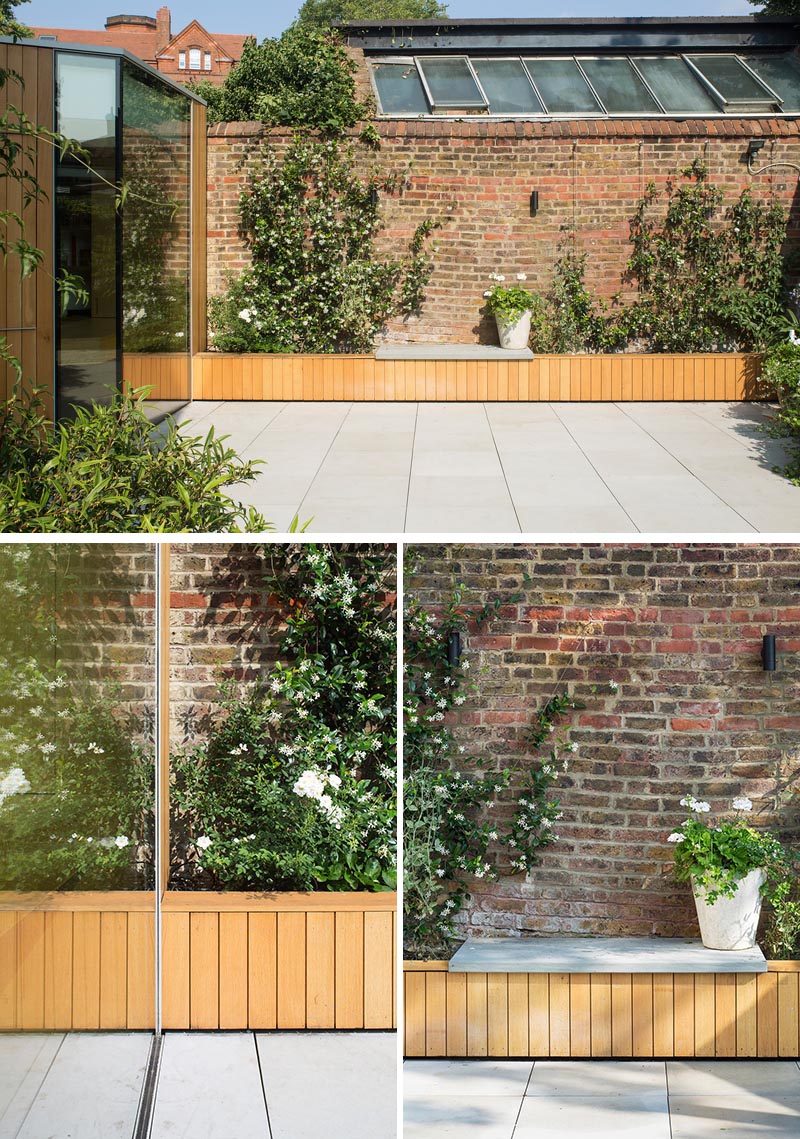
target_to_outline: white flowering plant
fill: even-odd
[[[505,285],[506,279],[504,274],[493,273],[488,277],[493,283],[483,294],[486,304],[486,311],[504,321],[512,321],[523,315],[525,312],[532,311],[539,301],[537,296],[523,286],[528,276],[524,273],[517,273],[515,279],[516,283]]]
[[[422,958],[448,956],[457,928],[455,920],[469,899],[473,881],[496,879],[501,866],[514,873],[527,872],[538,863],[541,850],[558,840],[557,822],[562,816],[561,805],[551,792],[566,771],[577,746],[567,742],[566,715],[585,706],[582,700],[566,691],[555,692],[536,713],[519,758],[510,764],[493,763],[491,759],[467,760],[450,727],[449,716],[480,690],[466,652],[454,662],[448,656],[448,637],[453,633],[463,634],[470,623],[481,628],[520,600],[521,593],[494,599],[482,606],[463,603],[464,587],[456,583],[442,609],[433,611],[409,595],[404,615],[405,670],[404,701],[404,934],[407,956]],[[408,572],[413,572],[415,552],[408,551]]]
[[[393,545],[266,546],[262,552],[265,587],[284,615],[277,662],[255,682],[226,681],[222,687],[220,710],[205,739],[173,756],[174,792],[181,814],[173,831],[173,885],[195,888],[312,890],[384,890],[396,887],[396,841],[397,807],[395,674],[396,663],[395,562]]]
[[[439,224],[433,217],[422,220],[401,257],[379,256],[374,242],[383,225],[380,198],[398,194],[405,178],[397,174],[385,176],[374,168],[364,178],[352,147],[338,140],[296,135],[282,155],[267,144],[240,199],[241,227],[252,255],[252,264],[239,277],[229,277],[226,295],[210,299],[209,316],[214,348],[231,352],[364,352],[372,350],[376,336],[391,316],[408,317],[419,313],[433,266],[428,237]]]
[[[153,786],[152,742],[143,724],[115,710],[120,697],[120,687],[102,676],[93,677],[83,661],[100,633],[93,628],[91,616],[96,600],[84,605],[82,597],[81,554],[62,545],[0,545],[0,603],[4,632],[0,658],[0,889],[31,891],[141,889],[152,888]],[[105,557],[105,589],[125,588],[110,559]],[[61,597],[70,597],[70,605],[58,605],[53,585],[57,580]]]
[[[752,826],[749,820],[753,805],[751,800],[745,796],[734,798],[730,805],[731,818],[722,818],[711,814],[711,804],[688,793],[679,803],[690,812],[682,824],[668,835],[667,839],[674,847],[674,870],[678,882],[693,879],[704,891],[710,904],[720,897],[733,897],[740,880],[755,869],[763,869],[766,877],[761,893],[768,898],[777,884],[786,878],[789,865],[788,855],[777,838]]]

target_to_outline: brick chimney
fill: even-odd
[[[168,46],[171,39],[171,15],[168,7],[163,6],[156,12],[156,51],[159,52],[163,50]]]

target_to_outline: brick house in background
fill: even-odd
[[[155,17],[123,14],[108,17],[103,30],[37,27],[33,29],[36,38],[42,40],[124,48],[163,74],[177,82],[185,82],[193,78],[204,78],[221,85],[228,72],[239,62],[247,34],[209,33],[197,20],[193,20],[174,36],[171,31],[171,14],[167,6],[158,9]]]

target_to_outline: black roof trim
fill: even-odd
[[[574,51],[645,50],[726,50],[762,48],[787,50],[800,44],[800,21],[794,18],[758,16],[733,16],[729,17],[665,17],[461,20],[355,21],[341,24],[340,29],[348,44],[376,54],[401,51],[438,52],[479,50],[485,52],[516,51]]]

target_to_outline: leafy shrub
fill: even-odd
[[[723,191],[709,183],[706,168],[699,160],[683,171],[684,183],[666,187],[666,213],[652,217],[660,196],[650,183],[631,222],[632,253],[627,266],[628,279],[635,282],[640,296],[617,317],[620,333],[627,338],[643,338],[650,350],[673,352],[708,351],[737,348],[741,350],[757,349],[770,341],[773,327],[783,311],[785,296],[785,268],[782,248],[786,240],[787,213],[776,201],[767,206],[753,200],[748,188],[722,218]]]
[[[115,395],[110,404],[75,410],[75,418],[54,424],[46,418],[40,394],[29,397],[20,391],[0,405],[0,532],[103,532],[261,531],[271,528],[258,511],[241,507],[224,493],[227,487],[256,478],[256,462],[240,460],[211,429],[205,438],[183,435],[171,418],[155,430],[145,412],[145,394]]]
[[[182,811],[185,834],[176,847],[174,860],[185,863],[184,847],[196,852],[178,877],[191,883],[193,868],[217,889],[384,890],[396,886],[396,728],[394,687],[396,640],[394,608],[386,592],[393,588],[394,548],[381,546],[267,546],[265,583],[286,616],[279,661],[268,677],[239,691],[232,682],[222,688],[222,711],[205,740],[173,756],[176,798]]]
[[[777,393],[779,402],[778,417],[782,426],[794,438],[800,440],[800,343],[793,339],[778,344],[770,348],[764,356],[761,378],[767,389]],[[794,454],[788,465],[782,473],[796,485],[800,485],[800,443],[796,443]]]
[[[776,886],[770,895],[771,911],[762,939],[764,955],[769,959],[776,960],[796,958],[800,945],[800,896],[796,879],[788,878]]]
[[[208,102],[210,121],[261,121],[269,125],[313,128],[337,134],[357,123],[369,111],[356,97],[353,75],[356,67],[336,33],[307,26],[292,25],[277,39],[265,39],[260,45],[253,40],[246,40],[238,65],[227,75],[221,87],[204,80],[193,84],[194,91]]]
[[[298,22],[303,25],[323,27],[335,21],[369,20],[428,19],[446,16],[448,8],[434,0],[304,0],[298,14]]]
[[[592,296],[585,284],[587,253],[576,249],[571,230],[564,238],[561,255],[556,263],[552,285],[547,299],[550,323],[545,347],[538,350],[558,353],[601,352],[616,348],[618,339],[608,318],[603,303]]]
[[[227,293],[210,301],[210,320],[215,346],[224,351],[370,351],[379,330],[392,315],[411,315],[419,310],[433,266],[424,244],[435,223],[429,219],[416,230],[405,258],[378,258],[373,245],[380,226],[379,191],[392,194],[399,184],[396,177],[380,179],[374,171],[364,180],[357,175],[353,150],[333,140],[321,141],[301,136],[293,139],[283,160],[268,146],[241,199],[242,226],[253,257],[252,266],[230,283]]]

